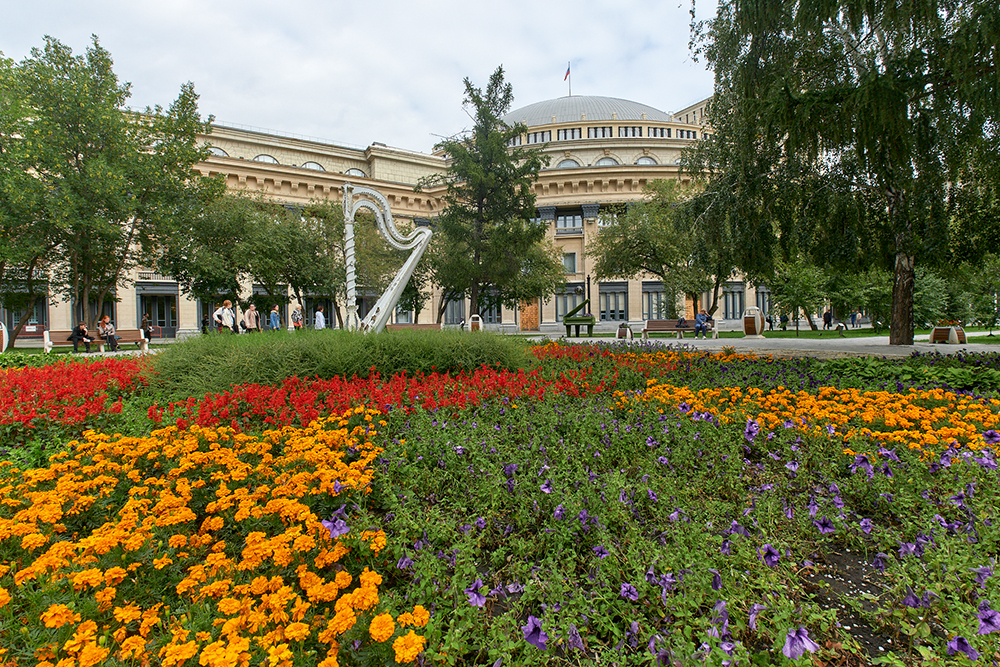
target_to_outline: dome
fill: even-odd
[[[510,112],[503,117],[504,122],[510,124],[523,123],[528,127],[534,127],[550,124],[582,121],[585,114],[585,122],[613,121],[655,121],[672,122],[671,115],[646,105],[622,99],[597,96],[566,96],[532,104]]]

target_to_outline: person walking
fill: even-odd
[[[85,323],[86,322],[80,321],[78,325],[73,329],[68,340],[73,341],[73,349],[74,353],[78,352],[79,343],[84,342],[86,353],[90,353],[90,344],[94,339],[89,333]]]
[[[281,326],[279,306],[278,304],[275,304],[270,312],[270,329],[273,331],[279,331]]]
[[[323,305],[317,305],[314,321],[314,328],[317,330],[324,329],[326,325]]]
[[[108,346],[110,352],[115,352],[118,350],[118,346],[116,332],[114,325],[110,322],[110,316],[104,315],[98,323],[98,333],[105,341]]]
[[[257,332],[261,331],[260,313],[257,310],[255,304],[250,304],[243,317],[245,328],[248,332]]]
[[[300,302],[296,307],[292,313],[291,317],[291,321],[293,326],[293,330],[299,330],[303,325],[303,307]]]
[[[828,330],[832,328],[832,311],[828,308],[823,315],[823,329]]]
[[[152,338],[152,328],[151,319],[148,313],[143,313],[141,320],[140,327],[144,338],[148,341]]]
[[[218,332],[221,333],[226,329],[233,333],[237,333],[236,324],[236,316],[232,309],[232,303],[229,299],[225,300],[220,308],[216,310],[213,316]]]

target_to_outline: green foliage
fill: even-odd
[[[172,401],[224,390],[232,386],[247,383],[278,385],[287,377],[366,377],[375,371],[385,378],[399,372],[419,373],[468,371],[484,366],[514,370],[526,364],[523,343],[518,339],[482,332],[472,334],[455,330],[435,331],[386,331],[373,336],[339,330],[303,330],[295,333],[271,333],[252,335],[212,334],[188,339],[168,347],[155,357],[153,387]]]
[[[523,124],[509,126],[501,119],[513,102],[512,86],[504,80],[503,68],[499,67],[491,76],[485,92],[466,78],[464,104],[470,111],[475,124],[471,130],[438,143],[435,148],[450,157],[449,166],[445,174],[422,180],[417,188],[445,185],[444,209],[437,219],[430,255],[434,282],[442,287],[444,294],[438,314],[439,321],[449,301],[469,296],[472,313],[479,313],[492,306],[517,307],[522,300],[551,295],[563,282],[565,273],[553,247],[545,243],[546,227],[533,221],[536,214],[533,185],[540,169],[549,162],[539,148],[509,147],[510,142],[527,130]]]

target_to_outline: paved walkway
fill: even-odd
[[[719,351],[723,346],[732,347],[741,352],[751,352],[755,354],[787,357],[802,356],[829,358],[857,356],[907,357],[915,352],[926,353],[955,354],[961,352],[1000,352],[1000,344],[975,343],[977,337],[986,336],[987,332],[967,332],[968,345],[930,344],[926,334],[916,336],[913,346],[889,345],[889,336],[854,337],[840,337],[833,331],[820,338],[768,338],[758,339],[742,337],[733,338],[699,339],[688,336],[679,341],[672,338],[654,338],[649,340],[662,344],[674,344],[681,343],[698,350]],[[617,339],[601,338],[568,338],[567,341],[607,342]],[[562,335],[550,332],[541,337],[557,340]]]

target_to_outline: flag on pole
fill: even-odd
[[[564,81],[566,81],[568,78],[570,74],[570,64],[568,63],[566,72],[564,77]]]

